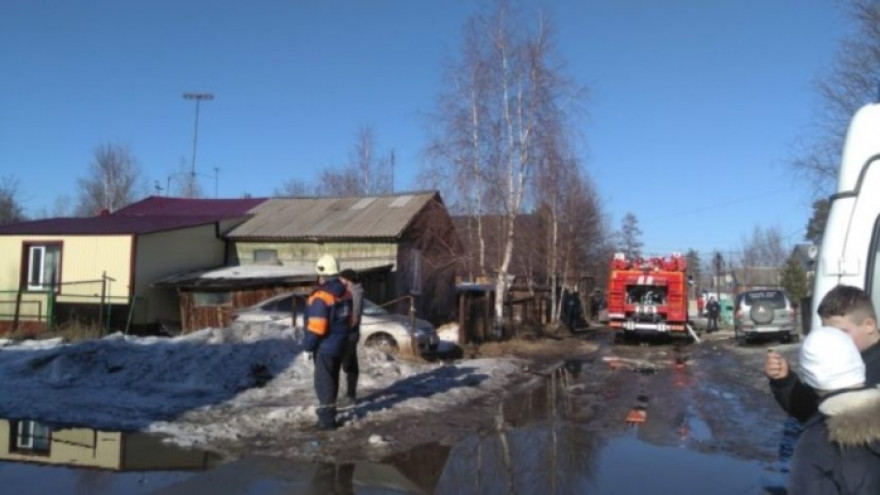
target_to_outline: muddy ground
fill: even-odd
[[[441,470],[451,447],[471,436],[489,434],[530,422],[552,409],[554,415],[586,432],[597,446],[635,427],[641,441],[661,446],[677,445],[689,437],[691,447],[710,453],[723,453],[744,459],[773,462],[779,458],[785,416],[772,399],[762,369],[767,347],[773,347],[792,359],[796,354],[797,344],[752,344],[741,348],[735,344],[731,330],[703,335],[700,343],[658,341],[617,343],[611,330],[601,327],[578,334],[489,345],[464,351],[466,355],[513,355],[524,359],[520,371],[503,394],[487,397],[454,410],[413,414],[388,420],[367,417],[331,433],[292,431],[266,432],[264,437],[209,446],[227,456],[261,455],[338,463],[367,460],[388,462],[396,457],[422,455],[425,469]]]

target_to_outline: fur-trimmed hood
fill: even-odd
[[[829,440],[844,447],[853,446],[862,446],[874,443],[880,443],[880,388],[870,388],[838,394],[830,397],[820,404],[819,411],[827,417],[826,423],[829,434]]]

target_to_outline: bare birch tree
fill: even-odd
[[[499,215],[502,221],[500,254],[490,268],[484,257],[485,239],[480,239],[480,266],[483,271],[493,270],[495,278],[495,315],[497,324],[501,325],[506,294],[512,281],[510,272],[517,236],[517,218],[525,209],[528,192],[542,157],[538,142],[542,132],[554,132],[564,124],[563,117],[575,95],[561,68],[554,64],[557,52],[549,22],[542,14],[531,23],[511,10],[509,2],[499,1],[488,15],[476,15],[466,23],[461,58],[447,76],[451,80],[450,91],[438,98],[437,135],[429,148],[430,155],[446,164],[449,171],[447,176],[458,189],[453,204],[462,205],[467,213],[479,219],[488,214]],[[484,231],[478,224],[477,233],[482,237]]]
[[[468,240],[467,245],[477,247],[476,259],[466,263],[471,276],[487,276],[486,243],[484,224],[484,216],[488,211],[485,206],[488,186],[485,174],[494,141],[488,128],[488,119],[489,68],[487,64],[488,38],[485,33],[485,21],[475,16],[467,21],[463,30],[462,56],[460,60],[449,63],[445,70],[445,78],[450,82],[448,91],[441,93],[437,100],[437,111],[430,116],[429,130],[432,134],[432,140],[427,149],[429,167],[421,171],[419,181],[429,188],[442,190],[452,212],[465,214],[472,225],[467,230],[468,235],[477,237]]]
[[[592,183],[578,161],[569,150],[562,133],[544,133],[540,141],[541,158],[537,169],[533,191],[536,201],[541,201],[545,226],[546,248],[543,258],[546,262],[550,287],[558,287],[564,292],[574,293],[580,291],[579,283],[590,270],[590,258],[596,256],[605,258],[605,254],[592,250],[603,244],[602,218],[601,207]],[[555,289],[551,294],[551,323],[558,323],[562,310],[562,298],[557,298]]]
[[[314,186],[302,180],[296,179],[291,179],[287,181],[280,187],[274,189],[273,196],[278,197],[287,197],[308,196],[314,194]]]
[[[359,131],[355,145],[350,155],[348,164],[340,168],[325,168],[321,174],[316,187],[321,194],[344,196],[359,196],[376,194],[389,193],[393,191],[393,178],[394,156],[393,151],[380,154],[377,150],[375,134],[371,126],[363,126]]]
[[[821,110],[815,114],[811,135],[800,138],[792,165],[795,171],[812,182],[818,192],[826,193],[835,182],[843,144],[850,119],[858,108],[876,98],[880,76],[880,0],[846,0],[843,4],[856,29],[850,37],[841,41],[832,69],[818,80],[817,88],[821,101]]]
[[[753,229],[752,234],[748,237],[743,236],[741,259],[742,265],[746,267],[770,267],[781,268],[784,264],[788,256],[788,251],[784,245],[782,233],[778,227],[771,227],[763,228],[757,225]]]
[[[111,212],[129,204],[144,195],[145,187],[139,184],[141,173],[139,164],[127,145],[106,143],[96,147],[93,153],[93,160],[89,168],[89,175],[84,178],[77,179],[80,189],[76,212],[77,216],[91,216],[96,215],[105,210]]]

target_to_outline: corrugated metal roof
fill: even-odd
[[[217,216],[123,216],[107,215],[107,216],[83,218],[54,218],[10,224],[0,226],[0,235],[103,235],[126,234],[144,234],[177,229],[218,222]]]
[[[246,287],[261,286],[274,283],[317,282],[318,277],[312,264],[298,266],[282,266],[248,265],[226,266],[191,271],[170,275],[153,282],[151,286],[158,287],[202,288]],[[382,272],[390,272],[394,265],[386,264],[371,268],[359,270],[360,274]]]
[[[226,266],[192,271],[170,275],[153,282],[153,287],[226,287],[232,285],[240,287],[265,284],[275,282],[318,281],[313,265],[292,267],[255,265],[244,265],[242,266]]]
[[[433,199],[441,200],[437,191],[424,191],[381,196],[334,198],[289,198],[269,199],[252,210],[253,217],[232,230],[227,237],[231,239],[312,239],[399,238],[410,223],[426,204]]]
[[[190,216],[211,215],[220,218],[237,217],[247,214],[251,209],[264,202],[266,198],[214,199],[203,199],[181,198],[151,196],[143,200],[127,206],[116,211],[112,215],[133,216],[154,216],[158,215],[173,216]]]

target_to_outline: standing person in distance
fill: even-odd
[[[336,419],[336,402],[339,386],[339,377],[342,357],[348,338],[351,325],[352,305],[351,296],[345,285],[338,277],[338,262],[332,255],[324,254],[316,264],[319,286],[308,298],[306,312],[306,327],[305,348],[312,356],[315,364],[314,379],[314,387],[319,404],[317,410],[318,428],[322,430],[332,430],[338,426]]]
[[[839,329],[851,338],[860,352],[866,368],[865,380],[866,386],[876,386],[880,381],[880,333],[878,333],[876,312],[869,295],[861,289],[853,286],[839,285],[829,291],[820,302],[817,311],[823,325]],[[777,402],[784,411],[802,423],[809,419],[818,409],[819,398],[813,389],[802,382],[798,375],[790,370],[790,365],[784,357],[775,351],[767,352],[765,360],[765,373],[769,379],[770,388]]]
[[[707,332],[710,333],[718,330],[718,319],[720,315],[720,305],[713,295],[711,296],[706,306],[706,309],[708,317],[708,328]]]
[[[359,368],[357,354],[357,348],[360,337],[360,327],[363,310],[364,291],[357,273],[351,269],[345,269],[340,274],[340,279],[346,286],[351,295],[352,309],[351,325],[342,358],[341,366],[346,375],[346,394],[341,403],[341,407],[346,408],[356,405],[357,394],[356,390],[359,374]]]

